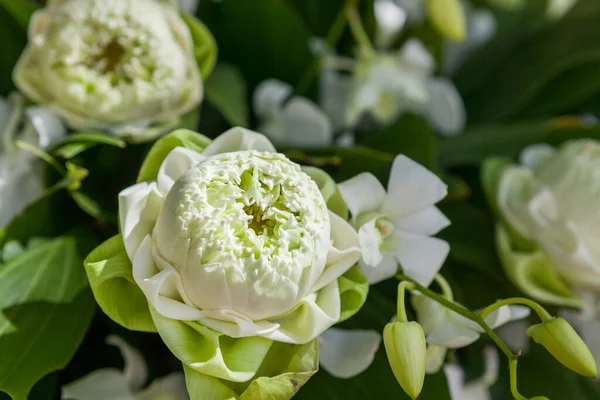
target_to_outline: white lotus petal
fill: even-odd
[[[339,184],[338,187],[342,196],[350,211],[354,222],[359,215],[366,213],[378,211],[382,204],[386,195],[385,189],[374,175],[369,173],[362,173]]]
[[[389,215],[397,217],[406,216],[435,204],[446,196],[447,192],[447,186],[443,183],[441,179],[421,165],[403,155],[398,155],[395,159],[392,166],[388,187],[388,192],[383,204],[382,211]]]
[[[234,127],[223,133],[210,143],[202,153],[206,157],[223,153],[247,150],[255,150],[269,152],[276,152],[276,150],[272,143],[263,135],[241,127]]]
[[[373,330],[346,330],[335,328],[330,328],[319,336],[319,361],[322,367],[333,376],[340,378],[350,378],[361,373],[369,367],[373,360],[381,342],[381,335],[377,332]]]
[[[203,154],[194,151],[183,147],[175,147],[165,158],[160,167],[157,178],[157,184],[159,191],[166,196],[169,191],[177,179],[178,179],[191,168],[202,161],[206,158]]]

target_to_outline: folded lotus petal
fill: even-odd
[[[157,178],[157,184],[158,188],[162,194],[166,195],[175,182],[179,178],[192,167],[207,158],[202,154],[183,147],[177,147],[170,152],[161,164]]]
[[[275,148],[269,140],[265,136],[241,127],[234,127],[223,133],[210,143],[202,153],[205,157],[209,157],[218,154],[237,151],[248,150],[255,150],[269,152],[276,152]]]
[[[436,206],[432,206],[423,209],[412,214],[395,219],[393,222],[394,227],[400,230],[412,233],[429,236],[437,234],[440,231],[450,225],[450,221]]]
[[[534,177],[531,170],[525,168],[513,167],[508,167],[503,173],[499,183],[497,203],[502,215],[513,229],[519,234],[525,238],[531,238],[532,234],[531,220],[526,213],[526,205],[531,200],[532,196],[540,190],[540,186],[534,181]]]
[[[381,343],[381,335],[377,332],[373,330],[349,330],[334,328],[330,328],[319,336],[319,361],[321,366],[332,375],[338,378],[350,378],[363,372],[370,366]]]
[[[348,222],[333,212],[329,211],[331,227],[331,246],[327,255],[327,259],[325,267],[320,276],[310,291],[316,291],[331,283],[357,263],[360,258],[361,253],[356,232]]]
[[[383,212],[396,218],[409,215],[435,204],[446,196],[447,192],[447,187],[441,179],[421,165],[403,155],[398,155],[394,160],[391,171],[388,187],[388,193],[384,201],[382,208]]]
[[[126,189],[119,193],[119,210],[120,224],[127,253],[132,260],[140,244],[145,237],[151,233],[160,212],[164,199],[164,195],[159,191],[155,182],[142,182]]]
[[[370,173],[362,173],[339,184],[338,187],[343,198],[346,203],[354,221],[361,215],[365,213],[378,211],[384,201],[386,194],[385,189],[376,177]]]
[[[186,386],[185,378],[183,374],[179,372],[175,372],[160,378],[156,379],[146,388],[136,394],[136,400],[156,400],[160,399],[179,400],[189,400],[188,390]]]
[[[384,256],[382,260],[378,265],[374,266],[369,266],[365,264],[362,260],[359,263],[360,269],[363,274],[367,279],[370,285],[375,284],[392,277],[397,273],[398,267],[398,261],[392,256]]]
[[[362,255],[362,259],[367,266],[374,267],[381,263],[384,257],[380,250],[380,246],[382,242],[382,237],[376,225],[377,221],[377,218],[373,218],[361,226],[358,232],[358,236]]]
[[[61,399],[66,400],[74,399],[97,400],[104,400],[108,399],[121,400],[137,400],[130,389],[127,381],[119,369],[98,369],[79,379],[61,387]]]
[[[425,286],[429,286],[445,261],[450,249],[448,243],[438,238],[417,235],[397,230],[390,237],[386,239],[382,248],[383,253],[395,256],[405,274]]]
[[[117,335],[111,335],[106,338],[106,343],[115,346],[119,349],[124,360],[124,366],[122,374],[128,385],[131,390],[135,391],[143,387],[146,382],[148,373],[147,366],[143,357],[139,351]]]

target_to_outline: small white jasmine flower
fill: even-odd
[[[124,360],[124,370],[110,368],[100,369],[62,387],[62,399],[67,400],[73,399],[82,400],[104,400],[108,399],[119,400],[189,400],[188,394],[183,374],[176,372],[155,380],[148,387],[143,388],[147,378],[147,367],[141,354],[124,340],[117,336],[113,335],[107,337],[107,343],[118,347]]]
[[[496,349],[492,347],[486,347],[484,350],[484,361],[485,365],[483,375],[475,379],[465,383],[464,370],[458,364],[448,364],[444,366],[444,370],[448,383],[450,394],[452,400],[491,400],[492,398],[490,391],[490,387],[495,383],[498,377],[499,365],[498,353]]]
[[[369,173],[363,173],[340,184],[339,189],[352,215],[352,222],[358,231],[362,252],[362,257],[359,263],[361,270],[370,283],[375,283],[393,276],[396,272],[399,263],[406,275],[426,286],[430,284],[444,262],[449,251],[448,243],[432,236],[449,225],[449,221],[434,204],[446,197],[447,187],[438,177],[419,164],[400,154],[393,163],[387,192],[375,176]]]
[[[336,328],[330,328],[319,336],[318,340],[319,346],[319,360],[321,367],[334,377],[346,379],[358,375],[364,371],[370,366],[381,343],[381,335],[377,332],[373,330],[348,330]]]
[[[47,106],[75,129],[106,129],[118,134],[133,135],[153,124],[166,124],[199,104],[202,97],[202,83],[194,55],[192,37],[175,4],[169,1],[149,0],[76,0],[60,1],[52,0],[33,15],[29,30],[29,42],[14,71],[14,81],[21,91],[30,98]]]
[[[22,140],[44,150],[49,148],[66,134],[66,129],[55,116],[46,109],[39,106],[24,107],[24,98],[18,94],[14,93],[6,100],[0,97],[0,130],[1,134],[0,147],[0,227],[5,226],[30,203],[42,195],[44,189],[42,183],[41,171],[42,167],[40,160],[32,154],[17,147],[16,140]],[[23,128],[19,127],[24,122]]]

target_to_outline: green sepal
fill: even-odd
[[[519,250],[516,244],[503,223],[497,222],[496,227],[496,246],[500,260],[509,279],[523,292],[535,299],[550,304],[581,308],[582,304],[581,300],[575,295],[553,266],[551,261],[543,251],[539,250],[527,251]]]
[[[347,220],[349,213],[348,208],[342,197],[337,185],[331,176],[324,171],[316,167],[308,166],[302,166],[302,170],[310,176],[317,184],[324,198],[329,209],[341,217]]]
[[[339,322],[341,322],[351,317],[359,311],[366,301],[369,290],[369,284],[365,276],[360,271],[358,267],[354,266],[341,276],[338,279],[339,293],[340,291],[341,310]]]
[[[206,80],[215,66],[218,53],[216,41],[208,28],[199,20],[190,14],[185,12],[181,12],[180,15],[189,28],[192,37],[194,49],[194,55],[203,80]]]
[[[185,129],[179,129],[172,132],[155,142],[143,162],[138,175],[137,182],[152,181],[157,179],[159,169],[162,163],[169,153],[177,147],[184,147],[200,153],[207,147],[211,140],[203,135],[193,131]]]
[[[86,273],[96,301],[105,314],[117,323],[131,330],[149,332],[156,332],[147,301],[143,293],[133,279],[131,263],[124,247],[122,236],[119,234],[107,240],[90,253],[84,262]]]

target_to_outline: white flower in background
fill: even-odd
[[[600,192],[600,143],[590,140],[577,140],[568,142],[556,149],[549,145],[533,145],[524,150],[521,155],[521,166],[510,166],[503,170],[499,185],[497,203],[506,222],[517,234],[539,247],[547,257],[546,268],[557,270],[564,280],[579,290],[586,290],[596,293],[600,290],[600,254],[598,250],[597,239],[600,226],[600,215],[597,211]]]
[[[241,128],[234,128],[215,139],[201,154],[181,147],[173,150],[163,162],[156,181],[139,183],[123,191],[119,197],[120,219],[125,247],[133,266],[133,276],[155,312],[168,319],[197,322],[233,338],[258,336],[289,343],[308,343],[339,320],[341,308],[337,279],[359,260],[360,254],[356,232],[344,219],[329,211],[315,182],[295,164],[276,152],[272,144],[263,136]]]
[[[477,323],[468,319],[435,301],[414,291],[411,301],[415,310],[419,324],[423,327],[428,345],[428,358],[427,373],[436,373],[442,365],[448,348],[459,348],[464,347],[478,340],[484,331]],[[526,318],[530,313],[530,309],[524,306],[516,305],[507,305],[501,307],[484,318],[485,321],[493,330],[511,321]]]
[[[499,367],[499,362],[498,353],[496,349],[492,347],[486,347],[484,350],[484,370],[483,375],[476,379],[466,382],[464,370],[458,364],[446,364],[444,367],[444,372],[446,376],[450,392],[451,400],[491,400],[492,396],[490,392],[490,388],[496,381],[498,377]]]
[[[555,21],[561,19],[565,15],[577,4],[579,0],[548,0],[546,8],[546,18]],[[512,10],[519,10],[526,6],[526,0],[489,0],[489,3]]]
[[[376,0],[374,6],[375,18],[377,23],[375,45],[380,48],[389,48],[404,26],[407,19],[407,12],[393,0]]]
[[[391,277],[396,273],[399,263],[405,274],[425,286],[429,285],[443,264],[449,251],[448,243],[432,236],[449,225],[449,221],[434,205],[447,195],[447,186],[434,174],[419,164],[400,154],[393,162],[387,191],[374,175],[367,173],[362,173],[340,184],[339,189],[352,215],[352,223],[358,232],[362,255],[359,265],[363,273],[372,284]]]
[[[178,3],[181,9],[189,13],[194,14],[198,8],[199,2],[201,0],[178,0]]]
[[[255,90],[253,97],[253,107],[261,122],[258,130],[266,135],[277,145],[293,147],[323,147],[331,144],[333,137],[333,129],[332,124],[326,113],[310,100],[304,97],[292,96],[293,88],[286,83],[273,79],[269,79],[262,82]]]
[[[381,343],[381,335],[377,332],[373,330],[348,330],[336,328],[330,328],[319,336],[318,340],[319,346],[319,358],[320,366],[333,376],[340,378],[350,378],[363,372],[370,366]]]
[[[147,134],[174,124],[180,116],[198,105],[202,97],[202,82],[193,51],[192,37],[174,2],[157,0],[49,0],[46,7],[34,13],[29,28],[29,43],[17,64],[13,75],[16,86],[28,97],[46,106],[62,118],[74,129],[105,129],[119,135],[136,136]]]
[[[118,347],[124,360],[124,367],[122,371],[114,368],[99,369],[77,380],[62,387],[62,400],[189,400],[188,394],[183,373],[176,372],[155,380],[147,387],[143,388],[147,378],[147,367],[141,354],[120,337],[112,335],[106,338],[107,343]]]
[[[42,168],[40,160],[32,154],[17,147],[16,141],[21,140],[29,143],[43,150],[47,149],[63,137],[66,133],[66,129],[56,117],[45,108],[38,106],[25,106],[23,97],[14,92],[7,100],[0,98],[0,130],[1,134],[0,147],[0,227],[5,226],[30,203],[43,194],[43,189],[41,172]]]

